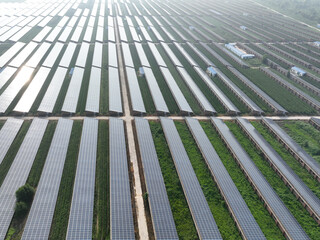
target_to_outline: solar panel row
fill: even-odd
[[[48,239],[50,231],[56,203],[63,170],[69,144],[73,122],[72,120],[60,118],[56,127],[55,131],[45,163],[41,175],[29,214],[21,239],[25,240],[29,239],[34,240]]]
[[[90,76],[88,92],[86,105],[85,110],[89,112],[99,113],[100,92],[101,74],[101,69],[96,67],[92,67]]]
[[[14,207],[16,202],[16,198],[15,193],[19,188],[25,184],[32,166],[33,162],[35,158],[43,136],[49,120],[35,118],[32,122],[26,135],[19,149],[3,182],[0,189],[0,211],[1,215],[0,222],[0,240],[4,240],[12,219],[14,212]]]
[[[262,118],[262,123],[266,125],[271,132],[289,149],[291,150],[290,152],[307,166],[306,168],[313,172],[316,178],[320,179],[320,168],[319,163],[316,162],[307,152],[303,150],[303,148],[292,139],[283,129],[272,120],[267,118]]]
[[[148,196],[148,202],[150,207],[152,219],[153,228],[155,233],[155,239],[178,239],[174,221],[171,210],[163,178],[152,136],[148,121],[142,118],[135,118],[135,123],[140,153],[146,184]]]
[[[23,120],[19,119],[11,118],[9,118],[3,126],[0,131],[0,164],[1,164],[7,153],[10,147],[19,131],[23,123]]]
[[[75,67],[70,82],[63,105],[61,110],[64,112],[73,113],[75,113],[77,108],[78,100],[82,83],[84,73],[84,69],[79,67]]]
[[[165,101],[153,72],[151,68],[145,67],[143,68],[145,75],[145,76],[149,89],[151,93],[152,98],[157,112],[167,114],[165,113],[169,113],[169,110]]]
[[[196,98],[202,109],[207,114],[212,114],[216,113],[216,111],[199,88],[191,77],[185,69],[186,68],[177,66],[177,70],[188,87],[193,94],[194,97]]]
[[[241,118],[237,118],[237,122],[250,138],[263,153],[269,161],[277,170],[281,174],[282,178],[295,192],[299,200],[302,200],[303,203],[307,205],[315,216],[320,220],[320,201],[317,197],[294,172],[281,157],[272,147],[262,136],[250,123],[248,120]]]
[[[97,146],[98,134],[98,120],[91,118],[84,118],[83,127],[78,158],[77,167],[74,185],[73,192],[66,239],[73,239],[77,240],[82,239],[92,239],[93,210],[94,206],[95,175],[96,169]]]
[[[266,239],[259,226],[252,215],[249,209],[231,178],[228,172],[224,166],[221,160],[209,140],[201,126],[198,120],[188,117],[186,121],[191,132],[196,141],[199,148],[206,162],[208,167],[220,190],[225,200],[229,207],[230,211],[233,216],[238,227],[244,239],[250,239],[254,240],[261,239]]]
[[[22,67],[18,74],[16,76],[11,82],[1,95],[0,98],[0,113],[5,113],[8,108],[11,104],[14,99],[22,88],[29,80],[34,70],[33,68],[26,67]]]
[[[135,239],[132,210],[128,168],[128,162],[126,150],[125,133],[123,120],[114,118],[110,118],[109,123],[109,128],[110,174],[110,230],[110,238],[114,240],[116,239],[120,240],[124,239],[133,240]]]
[[[265,203],[275,220],[283,231],[287,238],[296,239],[296,240],[309,239],[308,235],[307,235],[294,217],[284,204],[268,182],[263,175],[255,165],[249,156],[236,139],[229,129],[223,122],[221,119],[211,118],[211,121],[219,134],[236,160],[238,162],[251,183]]]
[[[161,117],[160,119],[161,123],[176,169],[187,201],[200,239],[222,239],[219,231],[207,202],[192,166],[186,151],[176,128],[172,119]]]
[[[118,113],[118,114],[123,112],[122,105],[121,92],[120,83],[120,79],[119,75],[118,68],[112,67],[111,66],[108,68],[109,80],[109,111],[114,113]]]

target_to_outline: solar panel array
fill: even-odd
[[[296,143],[283,129],[272,120],[267,118],[262,118],[262,122],[277,136],[278,136],[285,145],[286,146],[302,161],[311,169],[316,176],[320,179],[320,166],[307,152],[303,150],[301,146]]]
[[[66,68],[58,67],[53,77],[42,100],[38,109],[39,112],[51,113],[53,110],[57,99],[64,80],[67,73],[67,69]]]
[[[83,127],[78,158],[77,167],[74,185],[73,192],[66,239],[92,239],[93,210],[94,206],[95,175],[96,171],[97,144],[98,136],[98,120],[91,118],[84,118]]]
[[[26,135],[17,153],[5,178],[1,186],[0,191],[0,211],[1,215],[0,222],[0,240],[4,240],[12,219],[14,212],[14,207],[16,202],[16,198],[15,193],[19,188],[25,184],[32,166],[33,162],[35,158],[43,136],[49,120],[35,118],[32,122]]]
[[[175,166],[187,201],[200,239],[222,239],[219,231],[207,202],[192,166],[186,151],[181,140],[178,132],[176,128],[172,119],[161,117],[160,120]]]
[[[171,92],[181,112],[187,113],[191,113],[193,112],[189,104],[185,98],[183,94],[172,75],[168,68],[160,66],[160,70]]]
[[[227,146],[244,171],[246,175],[250,181],[257,190],[258,193],[266,204],[276,220],[279,224],[288,238],[299,240],[305,239],[309,239],[308,235],[307,235],[294,217],[284,204],[268,182],[263,175],[256,166],[228,128],[221,119],[211,118],[212,123]]]
[[[85,110],[89,112],[99,113],[100,92],[101,74],[101,68],[93,67],[92,66],[91,70],[89,86],[88,91],[87,100]]]
[[[217,112],[216,111],[199,88],[191,77],[185,69],[186,68],[181,67],[177,67],[177,70],[189,88],[193,95],[197,100],[203,110],[207,113],[213,114]]]
[[[153,228],[155,233],[155,239],[178,239],[174,221],[171,210],[162,174],[152,136],[148,121],[142,118],[135,118],[135,123],[139,148],[147,190],[148,196],[148,201],[151,212]]]
[[[310,120],[310,122],[314,124],[319,130],[320,128],[320,119],[312,117]]]
[[[8,108],[12,102],[24,85],[24,84],[28,82],[34,70],[33,68],[26,67],[22,67],[21,69],[15,77],[11,82],[9,86],[3,92],[0,97],[0,113],[4,113]]]
[[[151,68],[145,67],[143,69],[148,86],[151,93],[152,98],[157,112],[165,113],[169,113],[169,110],[165,101],[153,72]]]
[[[25,43],[20,42],[16,42],[15,44],[10,47],[7,51],[0,56],[0,68],[4,67],[21,49],[25,46]]]
[[[71,120],[60,118],[56,127],[49,151],[46,159],[33,201],[21,239],[25,240],[29,239],[34,240],[48,239],[50,231],[56,203],[57,199],[62,175],[72,129],[73,121]]]
[[[40,67],[40,68],[28,86],[24,93],[15,107],[13,111],[26,113],[29,112],[35,100],[41,89],[49,74],[51,70],[50,68],[42,67]]]
[[[109,79],[109,111],[115,113],[122,113],[123,111],[121,95],[120,80],[118,69],[119,68],[116,68],[111,66],[110,65],[108,69]]]
[[[18,133],[23,123],[23,120],[19,119],[11,118],[10,117],[2,127],[0,131],[0,164],[1,164],[7,153],[10,147]]]
[[[114,118],[110,118],[109,123],[109,128],[110,174],[110,218],[111,224],[110,229],[110,238],[119,240],[126,239],[134,240],[135,238],[133,220],[133,215],[131,203],[131,197],[128,168],[128,161],[126,151],[125,133],[123,120]]]
[[[79,67],[75,67],[73,72],[72,76],[68,89],[62,108],[63,113],[64,112],[75,113],[76,111],[77,105],[81,87],[82,82],[84,73],[84,69]]]
[[[269,160],[272,164],[282,176],[284,180],[290,184],[290,185],[298,195],[310,209],[316,215],[319,220],[320,218],[320,200],[295,173],[287,164],[281,157],[262,136],[250,123],[248,120],[241,118],[237,118],[237,121],[242,128],[246,132],[253,142],[255,142],[257,146],[264,154]]]
[[[193,136],[196,141],[199,148],[207,164],[210,171],[216,182],[229,208],[231,213],[236,220],[236,222],[242,234],[244,239],[250,239],[254,240],[261,239],[266,239],[259,226],[252,215],[249,209],[231,178],[228,172],[224,166],[221,160],[209,140],[201,126],[198,120],[188,117],[186,121]]]
[[[5,67],[0,73],[0,89],[4,86],[15,73],[17,70],[17,68],[9,67]]]

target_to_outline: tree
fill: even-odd
[[[27,213],[29,209],[29,206],[24,202],[17,202],[15,208],[15,216],[19,218],[21,218],[25,216],[26,216]]]
[[[263,64],[267,65],[268,63],[268,57],[265,53],[265,55],[263,55],[262,62]]]
[[[28,184],[25,185],[19,188],[16,192],[16,198],[17,202],[23,202],[27,204],[28,205],[32,202],[35,191],[33,187],[32,187]]]

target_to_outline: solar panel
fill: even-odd
[[[33,68],[26,67],[22,67],[18,74],[16,76],[11,82],[9,86],[3,92],[0,97],[0,113],[4,113],[17,95],[22,88],[29,80],[34,70]]]
[[[178,237],[168,198],[157,155],[153,140],[148,121],[142,118],[135,118],[135,123],[137,134],[138,143],[143,167],[143,171],[146,183],[148,198],[149,207],[151,211],[152,221],[155,237],[155,239],[178,239]]]
[[[130,95],[131,99],[132,109],[134,112],[144,113],[146,112],[143,100],[140,89],[136,73],[135,69],[130,67],[126,67],[127,80],[129,88]]]
[[[320,127],[320,119],[312,117],[310,120],[312,124],[314,124],[317,128],[318,130]]]
[[[71,36],[71,41],[75,42],[79,42],[80,37],[83,30],[83,27],[82,27],[78,25],[73,33],[72,38]]]
[[[183,144],[181,140],[178,132],[172,119],[161,117],[160,119],[161,123],[171,154],[173,160],[189,207],[191,213],[200,239],[222,239],[219,231],[207,202],[192,166],[186,151]]]
[[[226,67],[236,76],[248,87],[253,91],[259,96],[267,102],[277,113],[286,114],[287,112],[285,109],[270,97],[263,91],[242,74],[235,68],[230,66]]]
[[[140,61],[141,65],[145,67],[149,67],[149,68],[151,67],[147,57],[145,53],[141,43],[135,43],[135,45]]]
[[[67,93],[61,110],[64,112],[75,113],[76,111],[78,100],[82,82],[84,71],[84,69],[83,68],[75,67],[73,73],[72,78],[71,78]]]
[[[19,40],[32,29],[32,27],[26,26],[21,29],[14,35],[8,40],[16,42]]]
[[[57,42],[51,50],[47,57],[46,58],[43,64],[41,65],[52,68],[58,57],[64,45],[64,44]]]
[[[34,77],[26,90],[15,107],[13,111],[18,112],[26,113],[29,112],[42,87],[49,74],[51,70],[50,68],[42,67],[40,67],[40,68]]]
[[[114,42],[116,41],[115,38],[115,28],[111,26],[108,26],[108,32],[107,30],[108,37],[108,41],[111,42],[109,41]]]
[[[175,42],[174,43],[174,44],[176,47],[187,61],[188,61],[191,66],[200,66],[195,61],[187,52],[181,45]]]
[[[85,118],[84,120],[82,133],[80,146],[75,179],[69,219],[66,240],[74,239],[76,240],[81,239],[92,239],[93,210],[94,206],[95,178],[96,166],[97,150],[98,128],[98,120],[93,118]]]
[[[50,32],[51,33],[47,36],[46,41],[48,42],[52,42],[50,43],[54,42],[62,30],[62,28],[57,26]]]
[[[155,107],[158,112],[167,113],[169,113],[169,110],[160,89],[156,79],[151,68],[145,67],[144,66],[144,71],[146,80],[152,97]]]
[[[121,41],[128,42],[128,40],[125,29],[123,26],[120,26],[118,27],[120,38]]]
[[[58,67],[51,81],[39,107],[38,110],[40,112],[51,113],[53,110],[60,91],[62,85],[64,81],[68,69],[60,67]]]
[[[266,239],[261,230],[259,226],[255,220],[246,204],[229,174],[215,150],[209,140],[201,126],[198,120],[188,117],[186,121],[193,136],[207,164],[209,169],[223,196],[229,208],[231,213],[236,220],[238,227],[242,234],[244,239],[250,239],[254,240],[261,239]]]
[[[101,73],[101,69],[96,67],[92,67],[91,69],[90,80],[89,85],[87,98],[85,110],[89,112],[99,113],[99,109],[100,91]]]
[[[82,42],[81,46],[76,63],[75,65],[79,67],[85,68],[88,54],[89,50],[90,44],[85,42]]]
[[[193,95],[195,97],[202,108],[206,113],[212,114],[216,113],[215,109],[213,107],[199,88],[193,80],[186,70],[182,67],[177,66],[177,70],[180,74],[182,78],[189,88]]]
[[[1,164],[5,156],[21,127],[23,123],[23,120],[19,119],[12,118],[8,118],[8,119],[1,129],[0,132],[0,164]]]
[[[117,69],[118,65],[118,61],[116,45],[117,44],[109,42],[108,45],[108,62],[109,66],[116,67]]]
[[[87,42],[91,42],[93,31],[93,27],[87,27],[86,30],[83,40],[83,41]]]
[[[25,43],[19,42],[17,42],[4,53],[0,56],[0,68],[4,67],[18,52],[25,46]]]
[[[159,67],[166,82],[176,102],[179,107],[180,111],[186,113],[191,113],[193,112],[189,104],[185,98],[183,94],[172,75],[171,74],[168,68],[160,66],[161,67]]]
[[[97,27],[96,40],[96,41],[101,42],[103,42],[104,34],[104,28],[99,26]]]
[[[101,68],[102,66],[102,57],[103,49],[103,45],[102,43],[96,42],[95,44],[93,56],[92,62],[92,66],[93,66]]]
[[[155,44],[153,43],[148,42],[148,45],[158,65],[158,66],[167,67],[167,65],[160,54]]]
[[[112,112],[118,113],[122,113],[122,102],[121,95],[120,80],[119,75],[118,68],[110,67],[108,68],[109,80],[109,111]]]
[[[122,119],[114,118],[110,118],[109,123],[109,128],[110,174],[110,238],[114,240],[116,239],[121,240],[125,239],[130,240],[134,240],[135,238],[132,207],[131,200],[131,196],[129,180],[128,165],[127,152],[125,138],[124,124]]]
[[[228,128],[221,119],[211,118],[213,124],[221,137],[226,144],[229,149],[244,171],[250,182],[254,184],[253,186],[257,189],[259,194],[267,206],[269,210],[277,221],[279,221],[287,237],[290,238],[300,240],[309,238],[297,221],[291,213],[287,208],[256,166]]]
[[[132,38],[134,42],[140,42],[140,39],[137,33],[135,28],[131,26],[129,28]]]
[[[63,31],[60,36],[59,35],[58,41],[65,43],[68,39],[73,29],[72,27],[65,27]],[[69,45],[71,43],[70,41]]]
[[[38,25],[40,27],[44,27],[51,21],[53,17],[49,16],[45,17]]]
[[[73,121],[68,119],[60,118],[56,127],[55,131],[45,163],[41,175],[29,214],[21,239],[25,240],[29,239],[34,240],[48,239],[56,204],[62,175],[72,129]]]
[[[247,134],[250,138],[269,160],[272,164],[282,176],[285,182],[289,184],[294,190],[297,194],[299,199],[302,199],[308,206],[315,215],[320,219],[320,201],[317,197],[294,172],[281,157],[272,147],[262,136],[250,123],[247,119],[237,118],[237,121]]]
[[[212,92],[219,100],[227,110],[228,112],[232,114],[237,114],[241,112],[238,109],[232,102],[219,88],[210,78],[200,67],[194,67],[194,69],[209,88]]]
[[[272,120],[267,118],[262,118],[262,122],[272,131],[272,133],[279,137],[281,140],[285,145],[287,147],[291,150],[293,154],[306,164],[317,177],[320,178],[320,168],[319,163],[316,162],[307,152],[303,150],[301,146],[296,143],[283,129]]]
[[[183,67],[183,66],[179,60],[172,51],[168,45],[169,44],[167,44],[163,42],[161,42],[161,45],[164,49],[166,53],[174,65],[177,66]]]
[[[0,91],[1,89],[9,80],[14,74],[17,70],[17,68],[9,67],[5,67],[0,73]]]
[[[50,43],[45,42],[41,44],[41,45],[32,56],[25,65],[34,68],[36,68],[42,59],[49,49],[51,45]]]
[[[67,47],[65,51],[59,64],[59,66],[68,68],[70,64],[74,54],[75,50],[77,46],[77,44],[72,42],[69,42]]]
[[[21,29],[21,27],[15,26],[13,27],[8,31],[4,33],[4,34],[0,36],[0,42],[4,42],[6,41],[13,35]]]
[[[122,42],[121,44],[123,56],[123,61],[124,59],[125,66],[129,67],[134,68],[134,65],[131,53],[130,48],[128,43]]]
[[[35,118],[32,122],[26,135],[17,153],[5,178],[1,186],[0,191],[0,210],[1,214],[0,223],[0,239],[4,240],[12,219],[14,212],[14,207],[16,202],[16,198],[15,193],[19,188],[25,184],[32,166],[33,162],[35,158],[43,136],[49,120],[43,119]]]
[[[26,45],[24,49],[17,55],[16,56],[9,64],[9,66],[15,67],[19,68],[26,60],[36,48],[38,45],[37,43],[31,42],[27,45]]]

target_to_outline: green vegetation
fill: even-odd
[[[201,122],[201,124],[208,137],[223,163],[230,175],[232,179],[246,203],[258,224],[266,237],[273,240],[278,239],[285,239],[280,230],[276,225],[273,219],[265,208],[262,202],[257,195],[244,174],[241,170],[237,163],[233,158],[229,151],[220,138],[218,134],[214,129],[210,122]]]
[[[286,206],[297,220],[302,227],[306,232],[311,239],[318,239],[318,236],[320,236],[320,229],[314,219],[310,216],[308,212],[296,198],[295,196],[271,167],[268,162],[264,159],[262,154],[253,144],[248,138],[241,130],[237,124],[233,122],[228,122],[226,123],[232,132],[246,151],[272,187],[279,196]]]
[[[81,114],[84,114],[85,110],[87,97],[88,93],[90,78],[91,71],[92,65],[93,53],[94,49],[94,45],[90,45],[88,54],[84,73],[83,77],[80,91],[79,96],[77,107],[77,109],[76,111]]]
[[[196,228],[195,228],[191,214],[189,210],[187,202],[184,195],[182,187],[180,183],[178,175],[175,168],[174,163],[171,157],[170,151],[167,145],[161,125],[159,122],[150,122],[150,126],[152,133],[157,153],[168,196],[177,230],[179,239],[198,239]]]
[[[242,239],[240,234],[228,210],[227,205],[220,193],[218,188],[212,177],[210,172],[207,166],[205,161],[202,156],[201,153],[197,147],[197,145],[188,129],[187,125],[183,122],[176,122],[175,124],[188,154],[190,160],[207,201],[218,227],[223,239]]]
[[[26,216],[27,212],[28,212],[30,207],[35,193],[35,189],[28,184],[25,184],[25,185],[19,188],[16,192],[16,198],[15,215],[17,218],[21,218]]]
[[[278,123],[290,136],[292,138],[309,154],[319,163],[320,163],[320,135],[318,130],[316,129],[310,124],[306,122],[302,121],[279,121]]]
[[[74,180],[76,170],[78,154],[79,147],[81,138],[82,126],[82,121],[74,121],[70,140],[67,154],[64,168],[62,176],[56,205],[54,215],[50,232],[49,239],[53,240],[56,239],[65,239],[68,223],[69,213],[71,205],[72,196]]]
[[[272,134],[268,131],[267,127],[263,126],[262,123],[258,122],[252,122],[253,126],[257,129],[264,138],[272,147],[284,160],[304,182],[319,198],[320,196],[320,186],[319,184],[306,169],[302,167],[300,163],[287,151],[283,145],[276,140]]]
[[[105,45],[104,44],[103,49],[102,61],[101,76],[100,95],[100,113],[103,114],[107,114],[109,109],[109,104],[108,106],[109,101],[109,97],[108,78],[108,55],[107,46]]]
[[[319,1],[317,0],[283,0],[279,1],[275,0],[255,0],[255,1],[278,11],[294,18],[301,21],[304,21],[310,24],[315,24],[320,23],[320,16]]]
[[[0,187],[2,184],[3,180],[4,180],[9,169],[15,157],[26,134],[31,123],[32,122],[28,120],[23,123],[20,130],[15,139],[11,145],[5,157],[0,165]]]
[[[96,175],[95,186],[94,211],[93,226],[93,239],[102,240],[109,239],[110,229],[110,215],[109,179],[109,156],[108,152],[109,140],[109,130],[107,121],[102,121],[102,119],[99,123],[98,147],[97,152]]]

